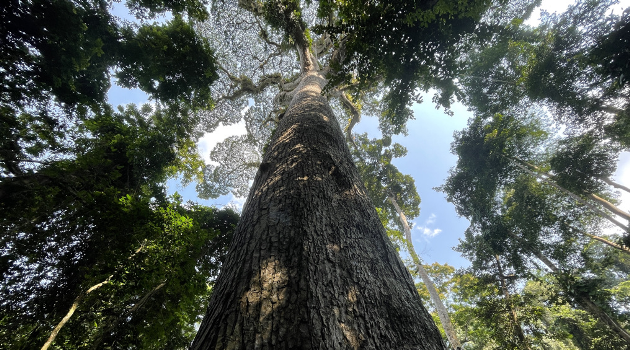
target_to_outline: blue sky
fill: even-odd
[[[456,267],[470,266],[468,261],[452,250],[468,226],[468,220],[457,217],[453,205],[444,200],[444,194],[436,192],[433,188],[441,185],[448,175],[448,170],[456,164],[457,158],[450,153],[453,132],[466,128],[468,118],[473,115],[458,103],[453,106],[454,116],[448,116],[441,110],[436,110],[431,102],[431,95],[426,95],[423,104],[413,106],[415,119],[408,123],[409,136],[405,137],[399,136],[394,138],[394,142],[398,142],[409,149],[406,157],[394,160],[394,163],[402,173],[411,175],[415,179],[417,188],[422,200],[420,216],[413,221],[412,239],[417,252],[426,263],[438,262],[442,264],[446,263]],[[245,198],[235,198],[230,195],[221,197],[215,200],[201,200],[197,197],[193,184],[183,189],[174,179],[168,182],[170,193],[178,192],[187,200],[191,200],[206,205],[242,207]],[[231,135],[244,133],[244,123],[220,127],[217,131],[202,138],[199,143],[199,151],[206,160],[214,144]],[[124,89],[112,84],[109,94],[109,102],[114,105],[133,103],[139,104],[148,102],[146,95],[140,91]],[[620,183],[630,186],[630,153],[626,152],[621,156],[618,170],[614,177]],[[377,128],[377,119],[367,116],[353,130],[358,133],[367,132],[371,138],[380,137]],[[549,12],[564,11],[570,2],[545,0],[542,7]],[[622,202],[621,209],[630,210],[630,194],[620,198]],[[114,13],[122,17],[126,17],[124,6],[115,6]],[[539,15],[536,11],[527,24],[536,24]],[[617,7],[622,9],[630,6],[630,0],[625,0]]]
[[[472,116],[461,103],[453,107],[454,116],[448,116],[441,110],[436,110],[431,100],[432,95],[428,94],[424,96],[424,103],[413,105],[414,119],[408,123],[408,137],[397,136],[392,139],[407,148],[408,154],[403,158],[396,158],[393,162],[403,174],[410,174],[415,180],[417,190],[421,198],[421,215],[413,220],[412,239],[416,251],[426,263],[438,262],[442,264],[446,263],[457,267],[470,265],[460,255],[452,250],[468,225],[467,219],[457,217],[453,206],[444,200],[444,194],[436,192],[433,188],[442,185],[448,174],[448,170],[457,163],[457,157],[450,153],[453,132],[466,127],[468,118]],[[377,118],[366,117],[354,128],[357,133],[367,132],[372,137],[380,137],[377,131]]]

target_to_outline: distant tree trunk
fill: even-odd
[[[311,70],[305,76],[285,115],[280,121],[265,154],[237,226],[228,256],[213,290],[209,308],[190,349],[446,349],[441,337],[431,317],[423,306],[410,275],[391,244],[361,181],[339,126],[327,101],[320,93],[325,81],[320,73]]]
[[[109,282],[112,277],[111,275],[107,280],[104,281],[92,286],[85,292],[76,297],[75,301],[74,301],[69,310],[62,320],[56,326],[51,333],[49,337],[40,350],[45,350],[49,348],[52,344],[61,329],[67,323],[74,313],[79,306],[84,297],[88,295],[92,292],[98,289]]]
[[[543,181],[556,188],[562,192],[568,195],[575,200],[580,203],[586,206],[597,213],[602,217],[621,228],[626,232],[630,232],[630,227],[623,224],[616,220],[605,212],[582,198],[576,194],[563,187],[559,185],[551,178],[546,174],[542,174],[532,170],[527,167],[536,167],[517,158],[510,158],[515,161],[515,165],[525,171],[529,174]]]
[[[630,248],[617,244],[601,237],[597,236],[587,233],[582,233],[585,235],[593,239],[608,245],[623,252],[627,254],[630,254]]]
[[[497,269],[498,271],[498,276],[502,291],[509,308],[513,323],[515,327],[517,336],[520,342],[524,349],[530,349],[529,345],[526,338],[520,322],[518,318],[517,311],[513,303],[505,280],[506,276],[504,275],[499,256],[495,255]]]
[[[608,177],[602,178],[602,180],[608,184],[614,187],[625,191],[629,193],[630,193],[630,188],[627,187],[616,182],[615,182]]]
[[[576,194],[569,190],[559,185],[551,174],[542,171],[536,166],[515,157],[511,157],[515,161],[517,166],[538,178],[543,180],[567,194],[579,202],[584,203],[586,202]],[[624,211],[608,201],[592,193],[585,193],[584,195],[588,198],[600,204],[610,211],[626,220],[630,220],[630,213]],[[630,232],[629,227],[621,225],[621,227],[628,232]],[[606,214],[601,216],[609,218]],[[620,224],[616,222],[612,222],[619,226]],[[535,171],[530,170],[529,168],[535,169]],[[600,210],[596,211],[601,214]],[[590,206],[588,207],[592,208],[594,207]]]
[[[461,349],[462,345],[451,322],[448,312],[440,297],[438,292],[433,282],[424,268],[420,259],[414,249],[411,237],[411,231],[405,215],[402,211],[394,197],[390,196],[388,199],[393,205],[403,226],[405,233],[405,239],[408,250],[425,286],[426,286],[435,307],[438,315],[446,334],[451,347],[454,349]]]
[[[599,306],[593,302],[587,294],[585,295],[575,295],[575,302],[596,319],[610,327],[610,329],[627,342],[629,349],[630,347],[630,334],[615,320],[611,317]],[[529,250],[552,271],[560,283],[562,286],[563,284],[561,279],[562,271],[557,266],[538,250],[534,249]],[[509,235],[514,238],[522,244],[527,244],[527,241],[519,236],[509,231]]]
[[[599,203],[603,206],[611,211],[616,215],[623,217],[626,220],[630,220],[630,214],[619,208],[615,205],[604,199],[594,194],[590,193],[585,195],[587,196],[587,197]]]

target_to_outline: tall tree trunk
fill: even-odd
[[[504,275],[499,256],[495,255],[497,269],[502,291],[510,309],[510,314],[513,322],[515,326],[517,337],[519,338],[519,342],[523,345],[524,349],[530,349],[530,348],[519,320],[518,317],[517,311],[512,302],[511,296],[509,292],[505,278],[506,276]]]
[[[512,157],[516,162],[519,167],[526,170],[530,173],[552,185],[569,195],[583,204],[585,201],[576,194],[565,188],[559,185],[551,174],[542,171],[536,166],[520,159],[516,157]],[[615,214],[625,219],[630,221],[630,213],[624,211],[603,198],[591,193],[585,193],[586,197],[598,203]],[[630,231],[627,226],[619,226],[628,231]],[[528,169],[530,168],[534,169],[535,171]],[[598,212],[602,213],[599,209]],[[618,225],[618,223],[612,222]]]
[[[563,187],[559,185],[554,181],[550,178],[544,174],[539,173],[530,169],[529,167],[536,167],[517,158],[510,158],[514,160],[516,165],[520,168],[525,171],[529,174],[543,181],[556,188],[562,192],[566,194],[578,202],[586,206],[592,210],[597,213],[602,217],[621,228],[626,232],[630,232],[630,227],[625,225],[621,223],[605,212],[582,198],[574,193]]]
[[[423,306],[410,275],[391,244],[359,177],[339,126],[327,101],[320,93],[325,81],[321,75],[311,69],[306,72],[303,81],[272,138],[255,179],[234,235],[229,254],[215,285],[208,310],[190,349],[446,349],[431,317]]]
[[[108,283],[113,276],[111,276],[106,280],[104,281],[92,286],[85,292],[77,296],[67,313],[64,317],[57,325],[53,330],[47,340],[42,347],[41,350],[45,350],[49,348],[52,344],[61,329],[69,320],[79,306],[84,297],[88,295],[99,288]]]
[[[630,334],[615,320],[611,317],[600,307],[596,304],[586,295],[577,295],[575,298],[575,302],[596,319],[611,327],[609,328],[628,343],[628,348],[630,348]],[[539,251],[535,249],[528,249],[532,253],[548,267],[554,274],[561,285],[564,283],[560,280],[562,272],[558,267]],[[527,244],[527,241],[519,236],[509,231],[509,235],[517,240],[522,244]]]
[[[451,322],[448,312],[439,295],[434,284],[425,270],[419,257],[416,253],[411,238],[411,231],[405,215],[402,211],[394,197],[387,197],[396,210],[405,232],[405,239],[408,250],[425,286],[429,292],[432,301],[436,308],[438,316],[444,329],[450,344],[453,349],[461,349],[462,345]]]
[[[601,180],[610,185],[614,187],[622,190],[626,192],[630,193],[630,188],[629,188],[614,181],[608,177],[604,177],[606,178],[601,178]]]

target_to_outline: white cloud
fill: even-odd
[[[199,153],[207,164],[211,164],[218,165],[215,163],[210,161],[210,153],[215,146],[220,142],[231,136],[240,135],[244,135],[247,133],[244,119],[241,119],[238,123],[229,125],[220,124],[216,129],[216,130],[211,133],[205,133],[204,136],[199,139],[198,146]]]
[[[233,195],[230,201],[226,206],[227,207],[231,208],[240,213],[242,210],[246,201],[246,197],[237,197]]]
[[[432,213],[430,215],[425,222],[424,226],[416,226],[415,228],[419,230],[423,235],[429,238],[434,237],[441,233],[442,231],[441,229],[437,228],[430,228],[429,226],[435,223],[437,218],[436,214]]]
[[[437,235],[442,232],[442,230],[438,228],[434,229],[432,229],[424,227],[423,229],[422,227],[422,233],[427,236],[429,237],[433,237]]]

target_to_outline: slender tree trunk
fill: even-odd
[[[339,126],[321,90],[326,80],[311,68],[306,70],[304,79],[272,138],[255,179],[234,235],[229,254],[215,285],[208,310],[190,349],[446,349],[431,317],[423,306],[410,275],[391,244],[359,177]]]
[[[612,318],[602,309],[587,296],[581,295],[577,295],[575,298],[576,303],[582,307],[586,311],[590,313],[593,317],[609,326],[613,332],[614,332],[628,343],[628,348],[630,348],[630,335],[617,321]],[[529,250],[551,270],[562,285],[562,281],[559,279],[562,273],[562,272],[558,267],[539,251],[532,249]],[[509,235],[522,243],[527,244],[526,240],[509,231]]]
[[[132,316],[134,312],[135,312],[142,308],[150,298],[162,288],[166,285],[167,281],[164,281],[149,291],[132,307],[125,311],[111,324],[104,330],[100,334],[95,340],[92,345],[92,349],[97,349],[101,348],[101,344],[105,338],[105,336],[113,330],[117,328],[118,325],[122,320]]]
[[[598,208],[574,193],[557,184],[557,183],[548,177],[535,171],[531,170],[528,166],[533,167],[533,165],[527,163],[517,158],[510,158],[514,160],[516,165],[531,175],[547,183],[556,188],[562,192],[568,195],[575,200],[580,203],[586,206],[597,213],[604,218],[621,228],[626,232],[630,232],[630,227],[623,224],[618,221],[612,217],[602,210]]]
[[[453,326],[445,306],[441,300],[433,282],[424,268],[421,261],[414,248],[411,237],[411,231],[405,215],[402,211],[394,197],[387,197],[397,212],[404,229],[407,248],[417,269],[423,281],[429,292],[431,298],[436,308],[437,312],[450,344],[453,349],[461,349],[462,345]]]
[[[495,255],[497,269],[498,271],[498,275],[501,286],[502,291],[510,309],[510,314],[512,318],[512,322],[514,323],[516,330],[517,337],[519,338],[519,342],[523,345],[525,349],[530,349],[530,348],[519,320],[517,313],[517,311],[512,302],[510,293],[509,292],[499,257],[498,255]]]
[[[553,176],[545,172],[540,171],[540,169],[536,166],[520,159],[516,157],[512,157],[517,163],[521,163],[528,167],[536,170],[535,174],[539,178],[543,179],[549,183],[560,189],[564,192],[571,195],[572,198],[581,198],[576,194],[561,186],[556,182]],[[592,200],[600,204],[615,214],[627,220],[630,220],[630,213],[624,211],[620,209],[616,206],[608,201],[594,194],[590,193],[586,193],[585,195]],[[534,171],[526,169],[531,173]],[[625,227],[625,230],[628,231],[628,227]],[[584,203],[584,200],[580,200],[580,202]],[[524,166],[519,166],[522,168]]]
[[[601,180],[610,185],[618,189],[620,189],[626,192],[630,193],[630,188],[629,188],[614,181],[607,177],[605,178],[601,178]]]
[[[57,335],[61,329],[69,320],[85,297],[94,291],[98,289],[104,285],[109,283],[114,276],[116,272],[114,272],[104,281],[94,285],[85,292],[76,297],[76,298],[66,315],[64,317],[54,329],[46,342],[42,347],[41,350],[46,350],[54,341]],[[136,251],[127,258],[129,260],[131,259],[143,249],[146,243],[146,239],[136,250]]]
[[[40,350],[47,350],[54,341],[57,335],[63,326],[67,323],[78,307],[83,299],[85,297],[95,290],[99,288],[108,283],[112,276],[108,279],[89,288],[86,292],[79,295],[75,300],[67,313],[61,321],[57,325],[53,330],[45,343]]]
[[[630,220],[630,213],[624,211],[608,201],[594,194],[586,194],[587,197],[601,204],[601,205],[609,210],[614,213],[614,214],[624,218],[626,220]]]
[[[587,233],[582,233],[585,235],[593,239],[603,243],[609,246],[622,251],[627,254],[630,254],[630,249],[627,247],[619,245],[604,238]]]

